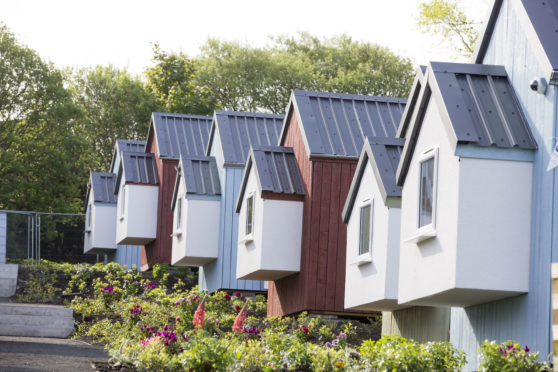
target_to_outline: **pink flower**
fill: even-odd
[[[301,327],[300,329],[306,333],[309,333],[309,329],[306,327]]]
[[[194,315],[193,322],[195,329],[199,329],[203,327],[204,318],[205,310],[205,296],[204,298],[198,306],[198,307]]]
[[[238,311],[240,310],[240,306],[239,305],[235,305],[235,310]]]
[[[227,294],[226,294],[222,297],[226,299],[226,300],[230,300],[231,298],[231,296]]]
[[[233,332],[237,333],[241,333],[243,331],[243,327],[246,317],[246,302],[236,317],[232,328]]]
[[[240,297],[241,296],[241,292],[237,291],[235,294],[236,297]]]

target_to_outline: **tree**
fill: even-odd
[[[63,75],[50,64],[46,63],[32,50],[18,43],[15,37],[6,26],[0,25],[0,209],[9,209],[72,212],[81,210],[83,193],[86,179],[85,161],[86,145],[81,132],[76,124],[81,117],[81,112],[71,99],[71,95],[65,87]]]
[[[210,39],[202,49],[195,80],[202,86],[206,86],[219,105],[226,109],[252,111],[269,111],[275,113],[284,113],[292,89],[320,90],[347,93],[393,96],[407,96],[414,74],[411,63],[408,59],[397,56],[386,48],[368,43],[354,41],[346,35],[322,40],[302,32],[296,37],[282,37],[273,39],[273,44],[266,48],[255,48],[235,42],[228,42]]]
[[[464,12],[459,6],[457,0],[431,0],[419,4],[419,18],[417,24],[420,31],[427,33],[433,33],[441,35],[444,41],[451,44],[454,49],[461,55],[468,57],[473,54],[478,32],[476,26],[478,23],[468,18]]]
[[[102,170],[109,171],[114,146],[116,139],[145,139],[147,135],[151,113],[158,110],[158,104],[155,98],[144,86],[143,82],[137,77],[130,75],[125,69],[121,70],[111,66],[96,66],[98,67],[80,69],[70,75],[70,82],[75,101],[83,111],[82,128],[92,156],[90,168],[98,171]]]
[[[215,102],[205,86],[194,83],[194,79],[197,69],[197,61],[189,58],[182,53],[168,53],[161,51],[158,44],[154,44],[152,61],[154,65],[146,69],[145,73],[147,80],[145,85],[147,89],[157,100],[162,110],[175,113],[202,114],[212,114],[215,107]]]

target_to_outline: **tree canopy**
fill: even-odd
[[[468,57],[473,54],[477,36],[478,38],[477,22],[468,18],[460,6],[457,0],[430,0],[419,3],[419,9],[420,13],[417,25],[421,32],[438,34],[447,43],[460,55]]]

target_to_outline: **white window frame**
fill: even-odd
[[[86,228],[85,232],[88,233],[92,232],[91,231],[91,229],[92,221],[91,223],[92,217],[92,210],[93,204],[91,203],[88,204],[86,219]]]
[[[355,264],[360,265],[372,262],[373,243],[374,237],[373,229],[374,225],[374,198],[367,198],[362,200],[358,207],[360,208],[358,213],[359,219],[359,225],[357,253],[357,260]],[[370,210],[369,233],[368,252],[361,253],[362,235],[362,209],[369,206]]]
[[[436,236],[437,208],[438,174],[439,150],[438,146],[434,146],[422,152],[419,157],[417,162],[418,176],[418,184],[417,191],[418,195],[417,199],[416,222],[416,231],[414,236],[407,240],[407,242],[411,242],[418,243]],[[432,201],[432,218],[431,223],[423,226],[419,226],[420,222],[421,194],[421,170],[422,164],[430,159],[434,159]]]
[[[176,220],[175,231],[178,232],[182,229],[182,223],[183,203],[183,197],[182,195],[178,195],[176,209]]]
[[[126,190],[125,185],[126,184],[122,183],[120,189],[120,196],[119,194],[120,200],[120,211],[119,209],[120,220],[123,220],[125,217],[125,212],[126,194]]]
[[[255,208],[256,203],[255,192],[249,192],[245,200],[245,207],[246,209],[244,223],[245,221],[244,232],[244,236],[239,243],[246,245],[254,240]],[[248,201],[252,198],[252,211],[251,226],[251,230],[252,231],[248,232],[248,222],[249,214]]]

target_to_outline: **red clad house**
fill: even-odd
[[[348,313],[344,308],[346,238],[346,226],[342,221],[342,212],[365,138],[373,138],[376,143],[393,141],[407,100],[402,99],[356,95],[301,91],[293,91],[288,107],[284,126],[280,138],[279,145],[293,149],[305,190],[304,200],[300,268],[299,272],[269,283],[268,300],[268,316],[277,316],[306,311],[335,314]]]
[[[192,155],[201,156],[205,155],[205,149],[209,136],[212,121],[212,117],[205,116],[163,113],[153,113],[148,134],[145,152],[154,154],[159,180],[156,238],[143,247],[141,258],[141,271],[147,270],[157,263],[171,264],[173,215],[171,207],[176,176],[176,170],[181,156]]]

